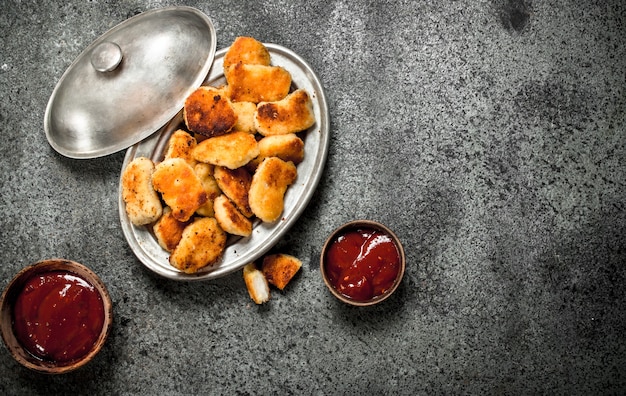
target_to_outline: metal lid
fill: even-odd
[[[164,8],[145,12],[124,21],[107,32],[87,47],[65,72],[52,93],[46,109],[44,124],[47,139],[52,147],[61,154],[71,158],[94,158],[104,156],[126,148],[142,140],[162,127],[182,109],[185,99],[203,82],[211,67],[216,49],[216,34],[212,23],[206,15],[194,8],[181,6]]]

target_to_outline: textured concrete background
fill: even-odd
[[[125,243],[117,213],[117,188],[124,152],[93,160],[70,160],[55,153],[44,138],[43,117],[48,98],[63,72],[88,44],[111,27],[140,12],[183,2],[138,0],[34,1],[2,0],[0,16],[0,287],[4,287],[19,269],[42,258],[63,257],[85,263],[102,277],[114,300],[115,323],[107,344],[90,366],[61,377],[40,376],[17,365],[4,348],[0,348],[0,394],[66,393],[103,394],[362,394],[613,394],[626,392],[626,4],[622,1],[563,0],[403,1],[185,1],[206,13],[216,25],[218,48],[226,47],[237,35],[249,35],[293,49],[310,63],[326,88],[331,120],[330,152],[322,181],[306,213],[276,248],[303,259],[303,271],[284,293],[274,292],[271,302],[259,308],[250,301],[239,273],[214,281],[189,284],[163,280],[145,269]],[[351,309],[334,300],[321,282],[318,266],[319,248],[333,228],[356,217],[380,220],[396,231],[404,243],[409,264],[402,287],[389,301],[370,309]]]

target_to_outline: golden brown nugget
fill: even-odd
[[[202,163],[198,163],[194,168],[194,170],[200,179],[207,193],[209,199],[214,199],[221,194],[221,191],[214,176],[214,170],[215,166],[210,164]]]
[[[207,202],[195,211],[197,215],[208,217],[214,217],[213,201],[222,193],[213,175],[214,171],[214,166],[206,163],[198,163],[194,168],[195,173],[198,175],[207,194]]]
[[[255,103],[249,102],[233,102],[232,105],[236,115],[237,115],[237,121],[234,127],[233,126],[233,131],[239,131],[251,133],[255,133],[256,132],[254,120],[255,114],[257,107]]]
[[[261,42],[251,37],[241,36],[236,38],[224,56],[223,66],[225,70],[236,63],[270,65],[270,54],[266,47]]]
[[[251,186],[249,192],[249,202],[252,212],[260,219],[265,222],[275,222],[280,216],[284,207],[284,195],[288,186],[294,182],[297,176],[297,171],[295,165],[291,162],[286,162],[276,157],[268,157],[258,167],[253,176]]]
[[[270,291],[268,283],[262,272],[258,269],[254,263],[249,263],[243,267],[243,276],[246,287],[251,298],[256,304],[261,304],[270,300]]]
[[[258,156],[259,152],[258,144],[254,135],[244,132],[233,132],[225,135],[211,138],[201,141],[193,151],[193,157],[198,161],[215,165],[224,166],[230,169],[236,169],[248,163],[249,161]]]
[[[292,133],[281,135],[275,135],[264,137],[258,142],[259,148],[259,156],[246,165],[246,169],[254,171],[258,165],[267,157],[277,157],[285,161],[291,161],[296,165],[303,161],[304,157],[304,142],[296,135]]]
[[[205,87],[212,88],[218,94],[227,98],[229,98],[229,88],[227,84],[216,87],[212,86],[207,86]]]
[[[262,265],[262,271],[269,283],[277,287],[278,289],[283,290],[286,286],[300,269],[302,265],[301,261],[295,257],[287,254],[277,253],[279,254],[272,254],[264,257]]]
[[[312,102],[307,92],[303,89],[298,89],[290,94],[282,100],[274,102],[262,102],[257,105],[257,110],[255,114],[255,127],[258,132],[265,136],[275,135],[300,132],[314,125],[315,119]]]
[[[245,217],[252,217],[253,215],[249,205],[249,190],[251,185],[252,177],[245,167],[242,167],[232,170],[226,167],[216,166],[214,170],[214,177],[219,188],[236,206]]]
[[[291,76],[289,72],[283,68],[278,66],[270,66],[238,63],[225,70],[225,76],[228,83],[230,99],[234,102],[246,101],[256,103],[277,101],[283,99],[289,92],[291,85]]]
[[[190,131],[209,137],[224,135],[232,130],[237,121],[237,117],[232,106],[230,99],[224,95],[222,91],[214,87],[202,86],[193,92],[185,101],[183,112],[184,120],[187,127]]]
[[[172,134],[168,142],[167,148],[164,157],[165,159],[172,158],[184,158],[191,166],[195,166],[196,162],[191,155],[192,150],[196,147],[197,143],[195,138],[185,130],[179,129]]]
[[[182,158],[171,158],[165,160],[156,166],[155,170],[152,176],[152,183],[156,191],[160,192],[165,203],[171,208],[173,217],[180,221],[187,221],[201,205],[207,202],[207,194],[199,178],[192,167]]]
[[[203,268],[216,264],[221,257],[225,248],[227,237],[226,233],[222,230],[215,218],[204,217],[196,219],[190,224],[184,230],[180,241],[170,256],[169,260],[171,265],[183,272],[188,273],[194,273]]]
[[[152,175],[154,171],[154,164],[150,159],[143,157],[138,157],[131,161],[123,172],[122,179],[122,196],[125,203],[125,209],[131,223],[135,225],[144,225],[149,224],[157,220],[162,214],[162,203],[152,184]]]
[[[190,222],[182,222],[175,219],[169,207],[165,207],[163,214],[154,225],[153,230],[154,233],[160,246],[168,252],[172,252],[178,244],[182,237],[182,234],[185,228]]]
[[[221,195],[214,200],[214,211],[216,220],[222,229],[227,233],[244,237],[249,236],[252,232],[252,222],[240,212],[232,201],[225,195]]]

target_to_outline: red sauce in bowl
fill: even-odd
[[[384,294],[394,283],[400,268],[400,254],[396,245],[391,237],[382,231],[370,228],[359,228],[348,230],[335,237],[331,242],[325,256],[325,268],[329,282],[341,294],[355,301],[367,301]]]
[[[103,301],[97,289],[87,281],[71,272],[56,270],[35,275],[28,279],[17,296],[13,310],[13,327],[18,341],[34,356],[43,360],[59,363],[76,361],[90,352],[101,333],[105,318]]]

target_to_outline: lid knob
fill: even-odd
[[[104,42],[99,44],[93,49],[90,60],[93,67],[100,72],[110,72],[117,68],[122,59],[122,52],[120,47],[116,44],[112,42]]]

